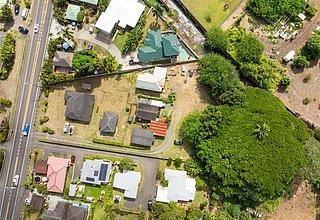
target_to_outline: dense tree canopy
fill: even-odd
[[[3,41],[2,45],[0,49],[0,61],[2,65],[1,67],[0,74],[0,79],[6,79],[9,75],[9,74],[13,67],[15,58],[15,51],[16,53],[15,47],[16,41],[14,35],[11,33],[7,33]]]
[[[216,54],[210,54],[200,59],[200,81],[211,88],[212,95],[216,98],[225,93],[235,88],[242,87],[242,83],[241,83],[239,78],[238,73],[233,65],[227,60],[221,56]]]
[[[296,57],[293,61],[292,66],[296,68],[304,68],[308,66],[309,64],[309,62],[305,56],[300,55]]]
[[[1,7],[0,12],[0,21],[7,22],[8,22],[12,20],[13,20],[13,14],[11,9],[9,5],[5,5]]]
[[[99,62],[98,57],[96,53],[90,50],[82,50],[75,53],[73,58],[72,65],[73,68],[76,72],[78,76],[81,76],[92,75],[96,69],[97,70],[99,67]]]
[[[249,0],[247,3],[247,9],[254,14],[265,19],[276,22],[279,19],[284,16],[290,16],[293,20],[299,13],[303,12],[306,6],[306,1],[304,0]]]
[[[313,59],[319,59],[320,57],[320,31],[316,31],[306,43],[302,49],[302,55],[306,57],[309,61]]]
[[[309,136],[307,128],[303,122],[296,118],[287,111],[281,101],[271,94],[263,90],[251,88],[247,88],[245,102],[243,107],[232,108],[227,106],[210,106],[200,117],[196,114],[195,124],[190,132],[198,131],[197,135],[201,137],[200,144],[196,145],[196,154],[197,160],[203,167],[204,175],[209,176],[209,182],[218,192],[223,194],[228,199],[234,202],[247,206],[253,206],[266,200],[280,195],[287,190],[290,182],[305,162],[304,143]],[[188,118],[189,123],[182,124],[181,131],[186,131],[184,125],[191,125],[192,119]],[[210,129],[211,131],[210,135],[206,136],[201,133]],[[191,137],[197,134],[187,134]],[[196,128],[197,124],[201,127]],[[191,141],[196,138],[192,137]]]
[[[248,34],[245,34],[235,42],[235,47],[237,60],[240,62],[250,62],[257,63],[259,62],[263,52],[264,48],[263,44],[256,38]]]
[[[219,28],[212,28],[207,32],[206,39],[206,45],[208,49],[212,51],[217,50],[227,51],[227,50],[229,43],[229,38],[227,33],[221,29]]]

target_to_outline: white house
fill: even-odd
[[[153,74],[149,73],[145,73],[141,74],[138,75],[136,84],[136,88],[146,90],[158,92],[162,92],[163,89],[165,84],[167,72],[167,69],[165,68],[159,67],[155,67]]]
[[[139,184],[141,180],[141,174],[140,172],[132,171],[125,171],[122,173],[116,173],[115,176],[113,184],[113,187],[119,189],[124,190],[124,197],[131,199],[136,199],[138,190]]]
[[[132,28],[134,28],[138,22],[140,17],[142,14],[144,10],[145,6],[142,4],[137,1],[139,0],[111,0],[105,12],[102,13],[99,18],[96,24],[96,27],[101,30],[110,34],[112,31],[115,25],[117,25],[121,27],[122,28],[127,28],[125,27],[129,26]]]
[[[161,202],[165,202],[165,203],[182,201],[186,202],[194,200],[196,191],[196,183],[195,179],[191,178],[188,176],[186,171],[175,170],[169,169],[165,169],[165,173],[164,176],[167,181],[168,179],[168,187],[166,187],[158,186],[157,191],[156,201]]]

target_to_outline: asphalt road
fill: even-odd
[[[22,135],[21,130],[26,122],[31,123],[30,132],[32,129],[36,105],[40,89],[40,85],[38,81],[42,63],[44,58],[51,18],[52,8],[51,1],[47,0],[38,0],[33,2],[32,24],[28,27],[29,31],[29,42],[20,84],[19,98],[17,102],[17,110],[15,116],[15,123],[11,149],[7,150],[8,167],[4,167],[4,172],[1,174],[6,176],[5,185],[0,210],[0,220],[16,220],[22,218],[21,213],[22,210],[24,189],[22,182],[24,181],[26,168],[29,158],[26,153],[28,149],[30,135],[26,137]],[[18,187],[11,187],[13,186],[12,182],[15,175],[21,176]],[[38,34],[33,33],[33,27],[36,23],[41,26]]]

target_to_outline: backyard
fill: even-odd
[[[207,30],[208,30],[213,27],[217,27],[221,25],[223,22],[233,10],[235,10],[239,4],[240,4],[241,0],[196,0],[198,1],[190,0],[181,0],[183,3],[188,9]],[[230,6],[226,9],[225,10],[226,5]],[[205,4],[205,7],[198,7],[200,6],[204,6]]]

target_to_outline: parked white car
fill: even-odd
[[[21,15],[24,20],[27,18],[29,11],[26,7],[22,12],[22,14]]]
[[[69,131],[70,123],[68,123],[68,122],[64,124],[64,133],[67,133]]]
[[[35,24],[34,29],[34,33],[38,33],[39,31],[39,24]]]
[[[182,65],[181,70],[181,75],[184,76],[186,75],[186,66],[184,65]]]
[[[19,175],[15,175],[13,179],[13,186],[16,187],[18,186],[19,180]]]

